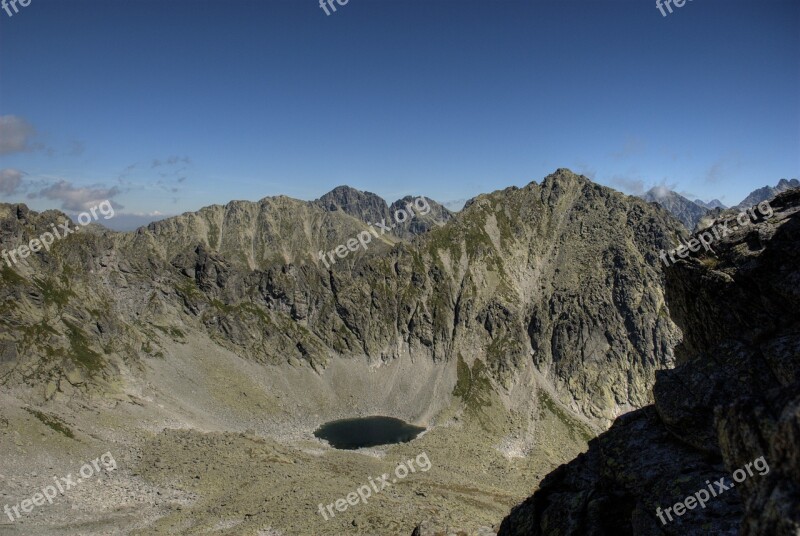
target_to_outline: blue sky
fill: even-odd
[[[327,16],[316,0],[204,1],[33,0],[11,17],[0,10],[0,201],[23,201],[36,210],[54,207],[73,212],[99,198],[111,197],[124,214],[176,214],[216,203],[282,194],[311,200],[341,184],[375,192],[390,201],[409,194],[423,194],[440,201],[457,203],[480,193],[538,180],[562,166],[630,194],[661,184],[692,196],[735,204],[757,187],[800,176],[800,2],[773,0],[693,0],[664,18],[651,0],[351,0]]]

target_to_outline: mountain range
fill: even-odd
[[[122,234],[91,225],[0,271],[0,418],[1,475],[14,475],[2,492],[12,501],[39,485],[41,466],[64,475],[91,452],[114,452],[120,466],[101,501],[81,503],[98,534],[130,525],[132,534],[173,534],[177,530],[208,531],[230,518],[237,533],[298,534],[432,534],[457,528],[476,534],[515,533],[540,522],[540,497],[499,523],[550,471],[578,456],[590,440],[588,456],[616,432],[624,418],[654,421],[656,411],[672,410],[665,426],[711,447],[709,425],[659,386],[665,370],[684,367],[697,355],[716,350],[731,331],[713,311],[692,309],[690,293],[707,292],[709,301],[727,303],[721,295],[689,283],[683,272],[663,272],[658,252],[674,247],[674,237],[688,238],[687,230],[663,208],[594,183],[563,168],[539,182],[476,196],[457,214],[428,199],[430,209],[328,266],[318,255],[341,246],[416,198],[410,196],[389,205],[377,195],[342,186],[311,202],[282,196],[210,206]],[[368,462],[320,443],[311,432],[329,420],[368,415],[394,416],[428,428],[421,438],[385,449]],[[435,468],[353,513],[323,521],[315,509],[366,478],[365,462],[375,474],[424,450]],[[59,211],[33,212],[22,204],[0,204],[0,245],[15,248],[67,219]],[[74,530],[81,523],[55,505],[30,523],[34,530]],[[541,487],[576,502],[581,488],[549,476]],[[789,233],[795,220],[794,198],[790,196],[772,234]],[[731,244],[731,266],[713,277],[737,274],[742,261]],[[768,283],[782,270],[792,277],[791,264],[777,264],[764,273]],[[574,478],[599,478],[575,461]],[[770,290],[769,299],[782,306],[783,287]],[[706,336],[694,326],[701,320],[716,328]],[[692,265],[701,270],[717,261],[702,258]],[[664,453],[664,470],[679,462]],[[691,408],[713,403],[689,397]],[[751,327],[753,341],[764,335]],[[753,382],[753,393],[766,384]]]
[[[640,197],[650,202],[655,202],[662,206],[682,222],[687,229],[694,230],[703,218],[708,215],[715,216],[728,208],[717,199],[707,202],[697,199],[692,201],[681,195],[662,186],[658,186],[651,189]],[[752,192],[739,204],[730,208],[734,210],[739,211],[754,206],[763,201],[769,200],[787,190],[800,187],[800,181],[796,179],[781,179],[775,187],[765,186]]]

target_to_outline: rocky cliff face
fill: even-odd
[[[223,282],[202,285],[199,276],[174,283],[179,289],[196,287],[199,293],[179,291],[193,312],[226,343],[253,356],[290,356],[323,367],[332,351],[341,355],[365,355],[393,360],[407,354],[449,363],[462,354],[470,365],[476,357],[486,363],[496,383],[508,389],[530,362],[554,387],[563,403],[600,423],[623,411],[646,403],[655,370],[671,364],[671,346],[678,336],[665,311],[655,253],[667,244],[666,235],[679,230],[645,204],[596,185],[567,171],[559,171],[543,182],[480,197],[443,228],[433,229],[413,245],[400,244],[383,256],[358,258],[349,270],[320,271],[309,266],[274,266],[262,271],[233,273],[222,257],[202,263],[211,274],[229,273]],[[252,330],[257,309],[278,329]],[[199,252],[188,255],[188,263],[197,265]]]
[[[315,202],[323,209],[329,211],[335,211],[340,210],[368,224],[390,219],[390,213],[386,203],[380,196],[370,192],[363,192],[348,186],[338,186]]]
[[[318,253],[330,251],[367,228],[366,223],[342,210],[323,209],[315,202],[306,202],[279,196],[257,202],[233,201],[225,205],[215,205],[190,213],[152,223],[145,229],[140,229],[134,233],[120,236],[120,244],[126,249],[126,253],[135,256],[142,252],[159,259],[170,259],[178,253],[190,253],[199,245],[216,252],[241,270],[265,269],[271,266],[321,264]],[[370,250],[383,251],[380,246],[392,246],[398,237],[388,234],[373,241]],[[370,204],[363,210],[369,213]]]
[[[477,360],[486,365],[495,389],[504,390],[517,385],[521,372],[532,367],[563,405],[601,426],[621,413],[649,402],[655,370],[671,366],[678,331],[666,312],[657,251],[670,247],[669,237],[681,232],[665,213],[562,169],[539,183],[480,196],[443,226],[428,226],[412,245],[380,237],[328,270],[317,258],[317,251],[330,249],[367,229],[363,221],[344,211],[372,219],[379,204],[351,202],[353,192],[327,196],[327,208],[283,197],[217,206],[155,223],[133,233],[89,232],[60,241],[50,253],[37,253],[22,265],[4,270],[2,291],[10,313],[4,316],[3,377],[32,385],[44,383],[48,395],[59,389],[67,372],[87,386],[90,378],[114,379],[117,370],[135,368],[140,355],[162,355],[168,343],[196,331],[210,334],[219,345],[258,362],[306,364],[321,370],[333,355],[392,360],[408,355],[455,367],[460,355],[470,367]],[[44,229],[54,214],[34,215],[21,206],[4,206],[3,245]],[[52,365],[51,375],[33,374],[45,363]],[[84,350],[57,357],[68,344]],[[434,220],[449,218],[449,213],[433,208]],[[39,338],[39,330],[56,332]],[[45,317],[57,320],[41,327]]]
[[[425,203],[417,202],[423,206],[423,210],[428,211],[427,214],[421,214],[419,210],[414,208],[417,213],[407,224],[399,226],[395,231],[398,236],[409,239],[415,236],[426,233],[436,227],[440,227],[453,218],[454,213],[449,210],[445,207],[437,202],[429,199],[425,199]],[[411,196],[407,196],[392,203],[389,208],[390,214],[395,215],[396,211],[405,209],[410,203],[413,208],[415,198]]]
[[[452,218],[453,213],[437,202],[426,198],[424,203],[420,202],[423,214],[413,204],[416,197],[412,196],[407,196],[394,202],[388,207],[384,200],[375,194],[368,192],[363,192],[347,186],[339,186],[313,203],[330,212],[341,211],[369,225],[383,222],[390,224],[399,220],[395,215],[398,210],[405,210],[411,205],[411,214],[406,222],[399,224],[393,229],[392,234],[403,238],[410,239],[417,235],[426,233],[432,228],[443,224]]]
[[[499,535],[659,534],[692,535],[710,534],[787,535],[800,533],[800,457],[800,315],[800,190],[784,193],[772,201],[774,217],[737,230],[715,245],[717,256],[700,254],[681,261],[667,270],[667,300],[671,313],[683,331],[684,339],[676,351],[676,368],[659,372],[654,389],[654,404],[620,417],[608,431],[590,442],[589,451],[548,475],[533,496],[513,510],[502,524]],[[659,518],[657,514],[722,478],[730,488],[704,505]],[[734,486],[730,474],[751,464],[747,478]],[[752,472],[752,462],[763,456],[769,471]]]

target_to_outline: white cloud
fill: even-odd
[[[8,154],[32,150],[36,147],[31,143],[32,139],[36,132],[34,127],[24,119],[20,117],[12,115],[0,116],[0,154]]]
[[[663,198],[667,196],[671,193],[671,189],[665,186],[661,185],[657,185],[652,188],[651,191],[656,198]]]
[[[157,210],[148,213],[138,212],[129,213],[128,215],[132,216],[141,217],[152,217],[161,216],[165,215],[161,212]]]
[[[12,195],[18,192],[22,183],[22,178],[24,173],[15,169],[8,168],[0,170],[0,193],[8,195]]]
[[[639,195],[643,194],[645,190],[644,181],[641,179],[631,177],[623,175],[615,175],[610,178],[609,183],[619,188],[624,192],[630,195]]]
[[[60,201],[62,210],[79,212],[88,209],[106,200],[112,200],[113,197],[121,193],[121,191],[118,187],[106,188],[97,186],[93,187],[79,187],[73,186],[69,181],[61,180],[56,183],[43,189],[37,193],[29,195],[32,198],[44,198]],[[111,203],[117,210],[125,207],[116,203]]]

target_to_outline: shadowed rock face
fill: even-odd
[[[706,534],[795,535],[800,531],[800,267],[800,190],[792,190],[773,199],[774,217],[735,231],[716,246],[717,257],[701,255],[681,261],[666,271],[666,290],[671,314],[684,332],[684,341],[676,350],[677,367],[659,372],[654,389],[655,404],[620,417],[608,432],[591,441],[589,451],[545,477],[538,492],[513,510],[501,525],[499,536],[614,534],[649,535],[653,534],[696,535]],[[704,509],[696,508],[663,524],[656,516],[656,508],[668,508],[720,478],[727,477],[763,455],[771,470],[763,476],[756,473],[725,493],[711,499]]]
[[[418,208],[412,206],[416,197],[412,196],[407,196],[396,201],[387,207],[386,202],[378,196],[370,192],[363,192],[347,186],[340,186],[313,202],[325,210],[333,212],[339,210],[367,224],[374,224],[384,222],[388,225],[397,222],[396,226],[392,231],[392,235],[402,238],[409,239],[429,231],[436,226],[440,226],[452,218],[453,213],[437,202],[426,197],[425,201],[430,210],[425,214],[421,214]],[[397,210],[406,210],[408,204],[412,205],[411,213],[402,224],[395,216]],[[420,203],[425,211],[425,204]]]
[[[321,197],[315,202],[326,211],[340,210],[366,223],[375,223],[383,219],[390,220],[390,213],[387,204],[382,198],[372,192],[363,192],[348,186],[339,186]]]
[[[405,225],[401,225],[396,228],[394,232],[399,236],[410,239],[417,235],[425,234],[432,229],[441,226],[448,221],[453,218],[454,214],[449,210],[437,202],[426,198],[425,200],[430,209],[428,213],[423,215],[414,205],[415,196],[407,196],[394,202],[389,208],[390,212],[393,216],[397,210],[406,209],[407,205],[412,204],[412,209],[417,213]],[[418,203],[423,206],[423,210],[426,210],[424,203]]]

